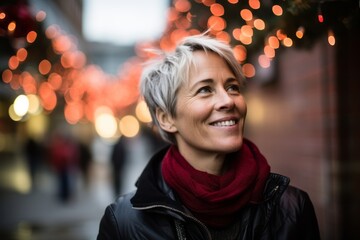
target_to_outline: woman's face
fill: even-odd
[[[244,125],[246,113],[246,104],[243,96],[240,91],[241,87],[240,80],[236,78],[224,60],[216,54],[211,52],[197,51],[193,53],[196,67],[192,67],[190,71],[190,79],[180,87],[177,97],[176,117],[172,118],[173,131],[175,135],[180,152],[185,155],[189,155],[209,153],[227,153],[236,151],[242,146]]]

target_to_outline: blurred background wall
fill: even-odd
[[[146,48],[172,49],[176,41],[187,35],[200,33],[210,28],[209,33],[232,44],[236,57],[242,65],[247,81],[246,97],[248,106],[246,135],[255,142],[271,164],[273,171],[290,177],[292,184],[308,192],[315,206],[323,239],[356,239],[360,237],[359,218],[359,150],[360,91],[358,72],[360,51],[359,4],[354,0],[332,1],[247,1],[183,0],[146,2],[132,1],[137,7],[127,6],[130,1],[104,1],[58,0],[1,1],[0,8],[0,68],[2,79],[0,83],[0,214],[8,217],[0,222],[0,238],[5,239],[44,239],[57,233],[57,239],[94,239],[103,209],[117,194],[135,189],[133,185],[151,153],[163,145],[150,126],[148,113],[138,95],[137,85],[143,62],[154,56]],[[124,154],[124,165],[111,161],[116,148]],[[29,154],[42,159],[28,169]],[[94,29],[97,24],[101,31],[91,37],[85,30]],[[138,16],[129,20],[116,18],[127,13]],[[89,15],[90,2],[97,11]],[[93,21],[90,26],[85,24],[90,17]],[[70,162],[64,172],[63,162]],[[101,4],[111,8],[101,10]],[[99,36],[108,37],[102,40]]]

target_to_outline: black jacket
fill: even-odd
[[[156,240],[183,239],[211,239],[210,233],[205,225],[193,217],[187,212],[171,190],[164,181],[161,174],[161,162],[167,150],[165,148],[154,156],[144,170],[137,183],[137,191],[118,198],[116,202],[107,207],[101,221],[97,239],[152,239]],[[242,210],[239,215],[241,223],[241,230],[240,239],[244,240],[259,239],[303,240],[320,239],[318,226],[313,206],[307,193],[289,185],[289,178],[271,172],[264,193],[265,200],[261,203],[250,205]]]

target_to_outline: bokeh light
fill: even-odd
[[[17,57],[16,56],[12,56],[9,58],[8,65],[11,70],[13,70],[17,69],[19,65],[19,61]]]
[[[14,121],[19,121],[23,118],[21,116],[17,115],[14,109],[14,104],[11,104],[8,111],[9,117]]]
[[[128,137],[132,137],[136,136],[139,132],[140,128],[140,125],[138,121],[134,116],[130,115],[127,115],[120,119],[119,124],[120,133],[125,136]]]
[[[245,77],[250,78],[254,77],[256,72],[255,69],[254,65],[250,63],[247,63],[243,65],[242,68],[243,72],[245,76]]]
[[[40,113],[42,109],[41,107],[40,100],[38,96],[34,94],[28,94],[27,97],[29,101],[28,113],[35,115]]]
[[[277,5],[274,5],[272,8],[272,12],[273,10],[274,15],[279,16],[281,16],[283,14],[283,10],[281,6]]]
[[[270,59],[265,55],[260,55],[258,59],[258,61],[259,65],[263,68],[269,68],[270,66]]]
[[[235,58],[240,62],[241,62],[245,61],[247,56],[247,52],[246,48],[242,45],[236,45],[233,49]]]
[[[261,19],[255,19],[254,22],[254,27],[259,30],[264,30],[266,25],[265,26],[265,22]]]
[[[17,54],[16,55],[19,61],[21,62],[26,60],[28,53],[26,49],[25,48],[21,48],[17,50]]]
[[[146,123],[150,123],[152,120],[151,115],[148,108],[146,102],[142,100],[143,101],[139,101],[137,105],[135,110],[136,116],[140,121]]]
[[[43,114],[36,114],[38,115],[33,115],[29,117],[29,118],[26,122],[26,128],[29,135],[34,137],[36,138],[40,138],[46,135],[47,130],[48,132],[49,126],[49,118],[47,115]]]
[[[271,58],[270,59],[275,57],[275,52],[274,48],[273,48],[268,45],[267,44],[264,48],[264,52],[267,58]]]
[[[35,17],[38,22],[41,22],[45,20],[46,16],[46,12],[44,11],[39,11],[36,15]]]
[[[282,42],[284,46],[289,47],[291,47],[293,44],[293,40],[291,38],[287,37],[282,41]]]
[[[251,11],[248,9],[242,9],[240,12],[240,16],[241,16],[243,20],[248,21],[252,20],[253,19],[253,15]]]
[[[304,31],[305,31],[304,27],[299,27],[296,32],[295,35],[296,33],[297,38],[302,39],[304,35]]]
[[[27,34],[26,39],[28,43],[32,43],[36,40],[37,36],[37,33],[35,31],[31,31]]]
[[[328,43],[332,46],[334,46],[336,42],[336,40],[334,34],[332,30],[329,30],[328,33]]]
[[[17,22],[13,21],[9,23],[8,26],[8,31],[10,32],[14,32],[16,28],[16,23]]]
[[[253,9],[255,9],[255,10],[260,8],[260,0],[249,0],[249,2],[248,2],[250,7]]]
[[[24,95],[19,95],[15,100],[13,105],[14,107],[14,112],[15,112],[17,116],[22,117],[28,112],[29,106],[29,102],[28,98]]]
[[[226,28],[226,23],[224,19],[220,17],[215,16],[211,16],[208,20],[208,28],[214,31],[221,31]]]
[[[274,36],[270,36],[268,39],[268,43],[270,47],[274,49],[278,49],[280,45],[279,39],[278,38]]]
[[[3,82],[8,83],[10,83],[13,77],[13,74],[11,70],[7,69],[5,70],[4,70],[2,74],[2,78]]]
[[[44,82],[40,85],[39,90],[39,95],[43,108],[48,111],[52,111],[55,107],[57,103],[57,97],[54,91],[51,86],[48,82]]]
[[[103,107],[98,108],[96,112],[95,113],[95,129],[99,136],[103,138],[111,138],[115,137],[118,130],[118,125],[116,120],[112,113],[112,111],[107,107],[103,106]]]
[[[43,60],[39,63],[38,69],[41,74],[45,75],[49,73],[51,69],[51,64],[49,60],[45,59]]]
[[[224,7],[222,5],[218,3],[215,3],[211,5],[210,8],[211,13],[215,16],[220,16],[224,15]]]

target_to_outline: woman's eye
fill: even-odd
[[[196,92],[199,93],[210,93],[211,92],[211,88],[209,87],[202,87]]]
[[[241,91],[241,87],[238,85],[235,84],[231,85],[226,89],[231,92],[235,92],[240,93]]]

